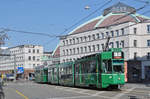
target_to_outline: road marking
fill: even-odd
[[[111,97],[108,97],[108,96],[99,96],[98,94],[103,93],[103,92],[98,92],[98,93],[96,93],[96,95],[95,94],[85,93],[90,90],[86,90],[86,91],[75,91],[75,90],[69,90],[69,89],[66,89],[64,91],[74,92],[79,94],[82,94],[82,95],[89,95],[85,97],[100,97],[100,98],[107,98],[110,99]],[[71,99],[71,98],[78,98],[78,97],[68,97],[68,99]],[[58,98],[58,99],[66,99],[66,97],[65,98]],[[57,99],[57,98],[49,98],[49,99]],[[79,97],[80,99],[82,96]],[[63,90],[63,89],[60,89],[60,90]],[[85,96],[83,96],[84,98]],[[105,91],[104,92],[105,92]]]
[[[132,89],[128,89],[128,90],[116,95],[116,96],[111,99],[120,99],[118,98],[126,94],[127,93],[128,93],[135,89],[136,88],[130,88]]]
[[[23,99],[29,99],[29,98],[17,90],[16,89],[16,93],[23,97],[25,98]]]
[[[99,91],[101,92],[96,92],[98,93],[91,95],[94,96],[98,96],[98,95],[103,93],[107,91]]]
[[[49,99],[74,99],[79,98],[83,98],[94,97],[92,96],[76,96],[72,97],[58,97],[54,98],[56,97],[52,98],[46,98]]]

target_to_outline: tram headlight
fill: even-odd
[[[120,78],[117,79],[120,80]]]
[[[109,79],[113,78],[111,77],[113,76],[109,76]]]

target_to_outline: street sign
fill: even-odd
[[[22,67],[18,67],[17,70],[17,74],[19,74],[24,73],[24,68]]]

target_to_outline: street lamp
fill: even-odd
[[[91,8],[88,6],[89,5],[85,6],[85,8],[83,9],[88,10]]]

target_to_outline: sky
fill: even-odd
[[[120,1],[121,2],[133,7],[138,8],[143,7],[144,3],[140,1],[147,1],[145,0],[112,0],[111,2],[89,17],[85,19],[78,24],[72,28],[65,32],[64,31],[74,24],[94,11],[100,7],[105,3],[109,1],[110,0],[0,0],[0,28],[5,28],[22,31],[34,32],[41,33],[45,33],[51,35],[63,35],[67,34],[75,28],[81,24],[91,19],[101,15],[102,14],[104,9],[109,7],[110,6],[115,4]],[[9,40],[6,40],[6,45],[4,46],[11,47],[26,44],[42,45],[44,47],[45,51],[51,51],[55,50],[56,47],[59,42],[59,37],[52,37],[39,35],[31,34],[27,34],[19,32],[10,31],[6,33],[9,35]],[[137,12],[137,13],[142,14],[142,13],[148,11],[150,8],[150,4],[143,9]],[[91,8],[87,10],[84,9],[87,4]],[[149,16],[150,18],[150,13],[146,13],[145,16]]]

